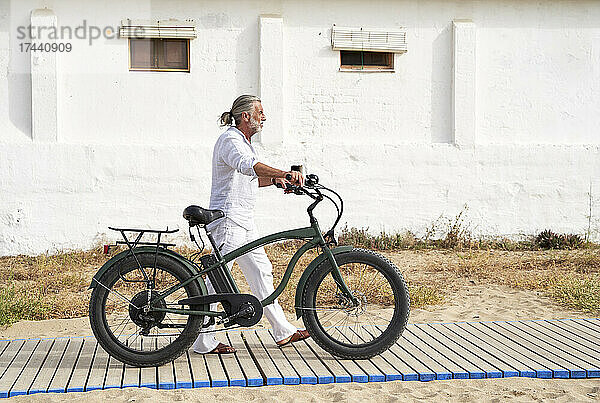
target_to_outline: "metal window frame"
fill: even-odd
[[[184,72],[189,73],[191,72],[190,53],[190,39],[184,38],[128,38],[128,49],[129,67],[129,71],[164,72]],[[186,41],[187,49],[187,69],[158,68],[148,68],[132,67],[132,59],[131,40],[145,40],[147,39],[152,40],[153,46],[155,46],[155,41],[166,39],[177,39]]]

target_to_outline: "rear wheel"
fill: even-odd
[[[112,356],[120,361],[133,366],[158,366],[175,359],[188,349],[199,333],[204,317],[160,312],[145,312],[149,299],[155,298],[163,291],[188,279],[192,275],[186,267],[174,259],[166,256],[158,255],[156,261],[156,272],[153,271],[155,255],[151,253],[136,254],[141,270],[133,256],[120,260],[104,273],[95,285],[90,300],[89,310],[91,327],[100,345]],[[167,297],[156,302],[154,307],[180,309],[184,308],[177,301],[202,294],[197,282],[193,281]],[[148,290],[146,278],[153,279],[154,285],[152,290]],[[203,306],[191,306],[190,309],[203,310]]]
[[[320,264],[308,279],[303,295],[303,319],[307,329],[317,344],[327,351],[341,358],[354,359],[363,359],[372,357],[388,349],[400,336],[404,330],[408,319],[410,304],[409,294],[404,280],[398,268],[386,258],[369,250],[354,249],[349,252],[336,255],[336,260],[345,283],[357,300],[357,304],[345,297],[331,275],[332,268],[327,260]]]

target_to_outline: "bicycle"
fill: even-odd
[[[115,255],[102,266],[92,280],[89,313],[91,328],[100,345],[113,357],[126,364],[139,367],[158,366],[176,359],[188,349],[202,330],[214,324],[224,326],[218,331],[255,325],[261,318],[264,307],[270,304],[284,291],[300,258],[309,250],[317,247],[322,251],[305,269],[297,285],[294,306],[297,318],[302,318],[306,328],[316,343],[331,354],[345,359],[366,359],[385,351],[400,337],[407,323],[410,307],[410,297],[402,274],[392,262],[373,251],[345,246],[337,246],[334,231],[343,213],[343,200],[336,192],[320,184],[317,175],[307,175],[304,187],[289,185],[285,192],[309,196],[313,201],[307,209],[311,226],[276,233],[260,238],[222,256],[206,225],[224,217],[221,210],[209,210],[193,205],[186,208],[182,214],[189,224],[189,236],[200,250],[187,258],[170,249],[175,245],[160,241],[162,236],[179,230],[156,230],[109,228],[121,233],[123,239],[114,245],[126,245],[128,249]],[[304,240],[289,262],[281,281],[272,294],[261,302],[252,295],[240,292],[227,264],[245,253],[268,244],[285,240]],[[337,208],[337,217],[331,229],[323,234],[312,210],[326,198]],[[200,232],[203,227],[212,247],[212,254],[201,255],[205,245]],[[155,234],[156,242],[140,241],[145,233]],[[208,294],[204,276],[209,278],[216,294]],[[218,302],[222,305],[220,310],[210,311],[209,304]],[[128,238],[127,232],[138,233],[133,241]],[[192,229],[197,231],[201,247]]]

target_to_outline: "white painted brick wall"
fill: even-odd
[[[240,93],[259,93],[264,83],[275,97],[265,96],[265,112],[276,122],[268,136],[276,142],[260,146],[265,162],[282,168],[301,162],[344,196],[347,208],[343,223],[376,231],[422,230],[442,214],[454,216],[468,204],[468,217],[476,233],[493,235],[531,233],[544,229],[583,233],[587,227],[590,182],[594,191],[593,229],[599,231],[600,169],[600,114],[596,113],[600,102],[599,2],[523,1],[461,2],[378,0],[370,3],[305,1],[239,2],[194,1],[160,2],[145,0],[100,2],[9,0],[0,2],[0,254],[33,253],[66,248],[87,247],[107,235],[107,225],[184,226],[180,211],[189,203],[208,204],[211,148],[220,131],[215,120]],[[82,23],[116,26],[122,18],[194,18],[198,23],[198,38],[191,42],[191,74],[127,72],[127,42],[101,39],[89,46],[85,40],[72,40],[74,52],[56,54],[57,143],[41,144],[32,140],[31,118],[32,97],[30,55],[19,53],[15,29],[28,23],[31,10],[51,4],[59,25],[76,27]],[[409,52],[395,57],[395,73],[339,72],[339,53],[330,49],[330,31],[333,24],[407,30]],[[306,200],[269,189],[262,191],[256,217],[263,233],[306,224]],[[455,95],[453,20],[470,19],[475,26],[475,67],[470,72],[469,103]],[[283,18],[283,66],[260,64],[260,15],[277,14]],[[475,124],[468,127],[466,141],[453,144],[456,119],[472,122],[473,112]],[[269,81],[269,67],[284,74]],[[323,208],[324,228],[333,211]],[[39,135],[52,137],[51,129]]]

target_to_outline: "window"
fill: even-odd
[[[331,40],[332,49],[340,52],[340,70],[353,71],[394,71],[394,54],[397,53],[401,54],[407,52],[406,37],[406,32],[402,30],[389,30],[371,29],[339,27],[334,25],[332,29]]]
[[[186,20],[182,21],[173,19],[163,20],[143,20],[123,19],[119,31],[119,37],[128,39],[129,49],[129,71],[175,71],[190,72],[190,41],[197,37],[194,20]]]
[[[153,38],[137,39],[129,38],[130,65],[129,68],[132,71],[177,71],[190,72],[189,55],[189,39],[167,39]]]
[[[354,51],[340,50],[340,69],[345,70],[394,70],[394,54],[389,52]]]

